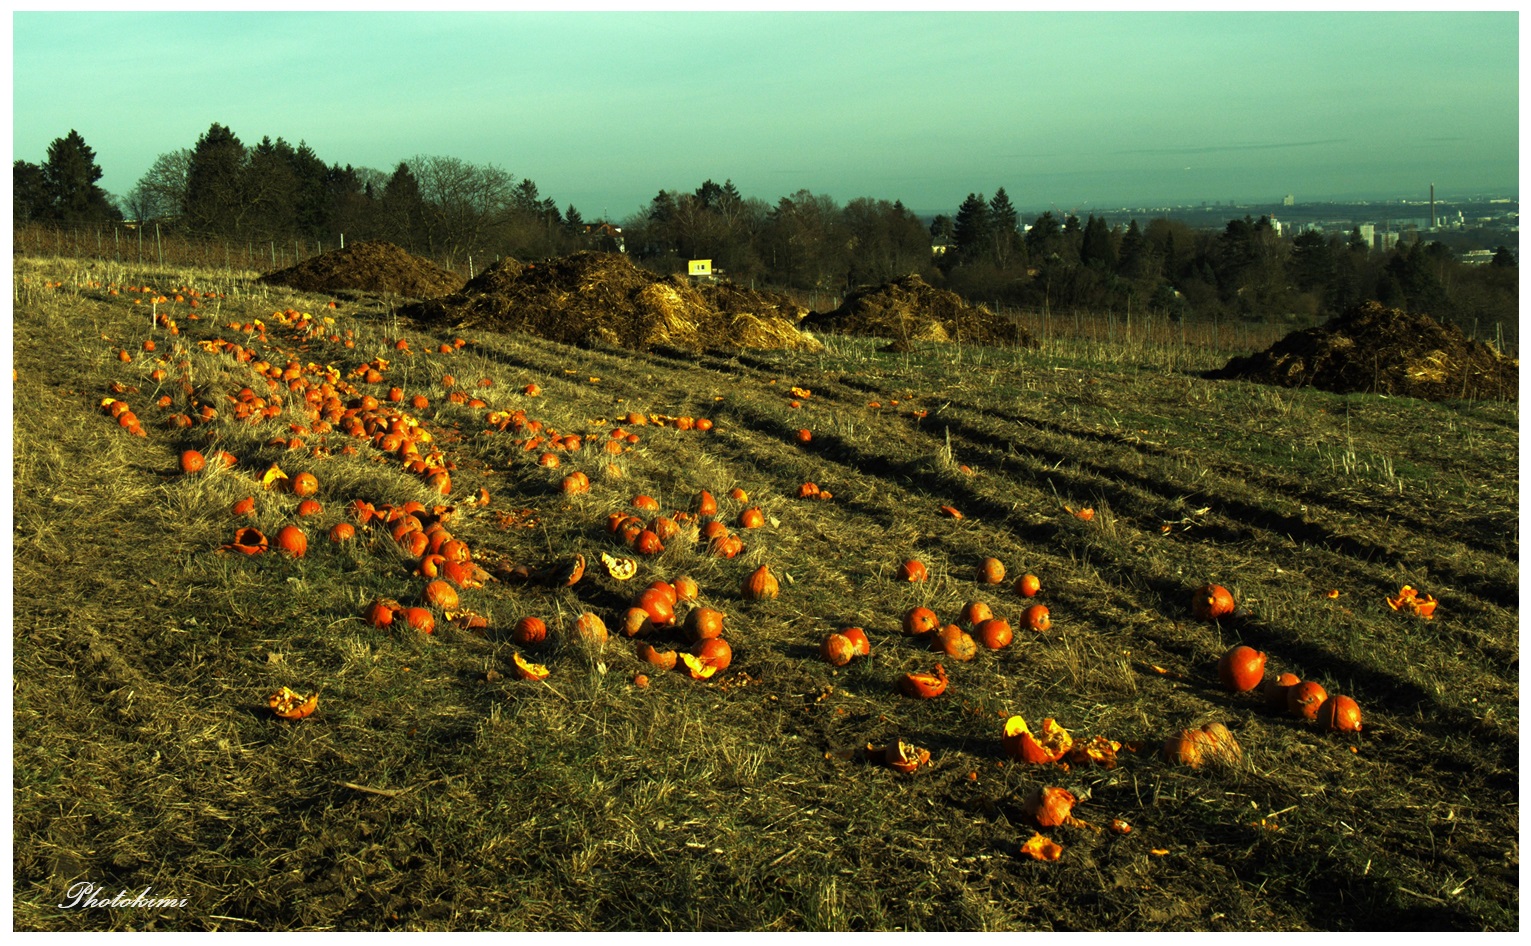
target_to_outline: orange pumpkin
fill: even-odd
[[[717,672],[722,672],[731,664],[732,652],[731,646],[720,636],[699,641],[693,645],[692,654],[705,663],[711,664]]]
[[[200,472],[205,468],[206,462],[202,453],[192,448],[181,452],[179,459],[179,465],[182,473],[189,474]]]
[[[776,599],[779,594],[779,582],[766,565],[762,565],[744,580],[742,591],[745,598],[751,600]]]
[[[1167,739],[1163,747],[1163,755],[1168,761],[1196,768],[1207,762],[1226,764],[1234,764],[1242,758],[1242,750],[1226,726],[1220,723],[1209,723],[1199,729],[1187,729]]]
[[[1021,576],[1014,584],[1014,590],[1020,597],[1033,597],[1040,592],[1040,580],[1036,575],[1028,573]]]
[[[1235,601],[1226,587],[1214,584],[1206,584],[1195,590],[1192,596],[1192,610],[1195,617],[1200,620],[1215,621],[1222,617],[1232,614],[1235,609]]]
[[[857,654],[857,646],[851,639],[839,633],[829,633],[820,646],[820,652],[824,659],[832,665],[838,667],[842,667],[848,664]]]
[[[367,610],[365,616],[367,623],[372,626],[380,628],[389,627],[393,622],[396,614],[402,607],[396,602],[386,599],[379,598],[374,600]]]
[[[1329,730],[1343,732],[1360,732],[1362,728],[1360,709],[1352,698],[1342,695],[1329,696],[1319,707],[1315,719],[1320,725]]]
[[[964,608],[961,614],[962,620],[971,627],[975,627],[984,621],[994,616],[988,604],[976,600],[968,603]]]
[[[674,599],[662,589],[650,587],[639,594],[634,602],[634,606],[646,612],[653,624],[657,627],[671,626],[675,621],[674,606]]]
[[[289,524],[285,526],[277,533],[276,544],[279,549],[294,558],[301,558],[306,555],[307,547],[307,536],[303,531],[294,525]]]
[[[1295,685],[1289,690],[1287,707],[1290,714],[1311,722],[1316,720],[1320,708],[1328,697],[1326,690],[1315,681],[1304,681]]]
[[[307,497],[312,496],[318,491],[318,482],[314,474],[304,471],[291,478],[290,485],[292,493],[300,497]]]
[[[980,623],[975,629],[975,633],[984,646],[992,650],[1002,649],[1013,642],[1013,632],[1009,621],[1003,618],[993,617]]]
[[[1286,710],[1288,695],[1291,688],[1301,682],[1297,676],[1290,672],[1284,672],[1273,678],[1267,678],[1262,687],[1262,692],[1266,699],[1268,707],[1279,712]]]
[[[928,607],[918,606],[908,610],[902,620],[902,626],[905,633],[915,637],[931,633],[941,626],[938,616]]]
[[[437,579],[428,583],[425,587],[422,595],[423,599],[428,605],[440,608],[445,611],[457,610],[460,602],[459,596],[452,584],[445,580]]]
[[[433,634],[435,627],[435,620],[433,615],[428,609],[417,606],[402,608],[401,614],[406,624],[416,630],[426,634]]]
[[[911,582],[922,582],[928,580],[928,570],[923,563],[915,559],[908,559],[901,564],[898,571],[899,580]]]
[[[978,567],[978,577],[981,582],[988,584],[999,584],[1004,580],[1006,573],[1005,567],[998,559],[991,557],[985,557]]]
[[[1227,650],[1217,665],[1219,677],[1225,688],[1234,693],[1248,692],[1258,686],[1263,681],[1266,655],[1246,645],[1237,645]]]
[[[838,632],[853,643],[858,656],[869,656],[871,651],[869,639],[862,627],[845,627]]]
[[[692,642],[720,638],[723,629],[724,615],[720,610],[706,606],[699,606],[691,610],[686,616],[685,631]]]
[[[632,637],[648,634],[654,630],[655,626],[648,612],[641,607],[631,607],[622,613],[621,630],[625,636]]]
[[[515,642],[524,646],[538,644],[546,640],[547,634],[547,629],[545,621],[539,617],[531,616],[526,616],[519,619],[512,629],[512,637]]]
[[[1022,613],[1020,621],[1022,625],[1028,629],[1041,633],[1050,629],[1050,612],[1046,606],[1038,604],[1029,607]]]
[[[588,611],[580,614],[574,623],[573,629],[575,637],[593,644],[604,645],[608,639],[609,635],[605,622],[597,615]]]
[[[972,636],[954,624],[949,624],[942,628],[933,638],[931,648],[957,660],[968,661],[973,659],[977,651],[977,645]]]
[[[699,589],[697,582],[688,575],[680,575],[672,583],[678,601],[694,601],[698,597]]]

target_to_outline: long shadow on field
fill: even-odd
[[[1302,641],[1297,631],[1267,625],[1247,618],[1238,625],[1243,639],[1307,667],[1324,667],[1333,678],[1353,680],[1368,698],[1410,714],[1425,706],[1432,708],[1423,727],[1440,731],[1443,739],[1464,727],[1482,732],[1485,725],[1466,711],[1439,705],[1434,696],[1418,685],[1395,675]],[[935,488],[973,514],[1004,525],[1021,538],[1040,545],[1059,542],[1063,530],[1051,523],[1031,524],[1016,521],[1008,508],[985,498],[956,477],[931,477],[929,470],[916,464],[862,451],[828,433],[804,446],[831,460],[867,474],[906,483],[917,492]],[[1145,574],[1128,562],[1115,559],[1106,547],[1094,550],[1107,559],[1099,564],[1147,588],[1150,602],[1123,599],[1122,607],[1139,612],[1146,607],[1169,613],[1170,603],[1182,600],[1186,590],[1182,581]],[[786,441],[791,434],[786,424],[740,408],[738,418],[760,434]],[[1147,628],[1136,631],[1171,652],[1190,659],[1198,652],[1191,643]],[[1518,739],[1495,724],[1489,724],[1488,733],[1506,753],[1518,752]],[[930,537],[943,546],[947,541],[939,535]],[[1264,511],[1250,508],[1251,516]]]
[[[1282,536],[1297,544],[1318,546],[1342,556],[1395,567],[1406,564],[1416,568],[1420,563],[1418,553],[1397,551],[1337,533],[1309,519],[1280,513],[1226,494],[1214,495],[1203,489],[1197,493],[1214,501],[1225,518],[1251,526],[1248,530],[1225,526],[1230,541],[1254,539],[1256,529]],[[1055,477],[1081,492],[1097,492],[1121,508],[1133,508],[1135,497],[1111,485],[1118,481],[1137,486],[1144,492],[1170,499],[1184,494],[1176,484],[1118,467],[1102,467],[1067,453],[1031,445],[1026,450],[1048,469],[1048,477]],[[1505,608],[1518,608],[1518,590],[1451,567],[1437,559],[1428,563],[1432,573],[1440,575],[1444,580]],[[1009,454],[1012,441],[993,432],[977,428],[959,418],[944,417],[940,420],[954,436],[985,446],[999,454]],[[1090,479],[1070,473],[1065,466],[1070,463],[1091,474]]]

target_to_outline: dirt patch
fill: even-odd
[[[862,287],[849,294],[839,308],[827,313],[813,313],[803,322],[806,329],[843,334],[863,335],[891,339],[890,350],[908,351],[918,344],[960,341],[994,345],[1014,345],[1031,348],[1039,344],[1024,328],[997,315],[984,306],[970,306],[956,293],[930,286],[916,273],[873,287]]]
[[[320,294],[342,291],[354,291],[395,294],[412,298],[425,299],[448,294],[461,288],[465,282],[462,277],[423,258],[413,255],[393,244],[380,241],[363,241],[307,259],[291,267],[263,275],[259,281]]]
[[[428,300],[401,310],[404,315],[424,322],[505,332],[522,332],[569,344],[603,344],[635,351],[662,346],[697,351],[713,347],[765,348],[817,350],[823,345],[796,327],[807,312],[780,295],[743,289],[726,283],[693,285],[681,276],[660,276],[637,268],[622,254],[585,252],[528,265],[505,260],[488,269],[451,296]]]
[[[1370,300],[1318,327],[1291,333],[1262,352],[1233,358],[1223,367],[1207,373],[1208,378],[1245,380],[1288,387],[1308,386],[1338,393],[1365,392],[1438,400],[1455,398],[1517,400],[1519,360],[1505,357],[1490,346],[1467,338],[1459,329],[1425,314],[1410,314]]]

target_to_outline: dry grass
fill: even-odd
[[[70,259],[19,260],[16,267],[14,904],[18,929],[1008,930],[1511,929],[1518,927],[1518,415],[1514,404],[1420,403],[1195,379],[1203,354],[1136,342],[1083,353],[1048,334],[1033,353],[957,346],[897,355],[842,337],[815,353],[630,354],[481,332],[457,353],[394,356],[389,341],[405,334],[419,352],[450,340],[402,324],[389,310],[272,291],[245,274],[91,269]],[[482,558],[539,565],[581,551],[592,567],[573,589],[498,582],[463,595],[492,625],[482,636],[444,626],[431,636],[367,626],[361,609],[379,594],[413,602],[423,582],[386,534],[336,549],[322,535],[353,500],[438,503],[421,481],[358,440],[357,456],[289,451],[269,443],[300,416],[165,429],[150,371],[161,354],[211,399],[262,381],[248,366],[195,346],[255,317],[269,323],[268,357],[349,368],[380,355],[393,362],[383,383],[431,398],[420,418],[455,463],[452,530]],[[648,673],[619,635],[599,649],[567,635],[576,614],[593,609],[613,626],[636,586],[689,572],[725,619],[734,665],[711,681]],[[897,629],[903,610],[924,603],[949,619],[975,598],[1014,618],[1022,602],[974,578],[987,555],[1041,577],[1054,628],[964,664],[944,658],[952,689],[930,702],[898,696],[893,681],[939,659]],[[624,552],[604,521],[639,492],[682,510],[706,487],[733,528],[740,485],[769,518],[732,561],[676,541],[625,585],[603,573],[599,551]],[[1323,733],[1216,685],[1215,660],[1239,640],[1269,652],[1271,671],[1290,670],[1359,700],[1367,722],[1359,738]],[[257,495],[256,523],[269,534],[294,517],[295,497],[261,491],[254,481],[270,462],[319,476],[323,507],[304,560],[223,554],[235,498]],[[1007,714],[1128,742],[1116,769],[1032,767],[1005,759],[998,741]],[[1035,829],[1020,802],[1039,783],[1070,787],[1086,823],[1131,822],[1127,836],[1073,826],[1042,830],[1065,846],[1059,863],[1039,864],[1018,853]],[[1241,764],[1193,770],[1166,765],[1153,751],[1173,731],[1224,720],[1245,748]],[[516,409],[592,444],[549,471],[504,433],[483,433],[488,409]],[[108,287],[219,288],[146,355],[148,295]],[[713,418],[710,434],[646,426],[612,473],[598,443],[627,411]],[[188,899],[185,909],[60,911],[70,883]],[[554,671],[544,684],[515,679],[509,626],[526,613],[547,617],[554,637],[532,655]],[[288,308],[334,317],[356,348],[312,340],[304,351],[273,315]],[[849,623],[866,627],[874,653],[836,671],[816,655],[824,633]],[[1188,590],[1208,579],[1232,588],[1241,610],[1218,626],[1189,619]],[[866,747],[901,737],[931,750],[932,766],[908,776],[867,760]],[[280,685],[322,692],[319,712],[298,724],[273,719],[263,700]],[[213,442],[240,458],[235,469],[186,478],[174,470],[178,449]],[[148,436],[127,436],[97,408],[114,380],[127,384]],[[1394,614],[1381,601],[1407,582],[1442,600],[1433,623]],[[744,601],[740,580],[764,562],[783,580],[778,600]],[[931,566],[926,584],[895,582],[897,562],[914,555]],[[440,379],[450,372],[488,407],[450,404]],[[565,498],[556,483],[571,468],[590,473],[591,494]],[[794,498],[806,479],[835,494],[825,503]],[[535,527],[503,527],[501,516],[533,509]],[[465,504],[482,485],[494,498],[487,508]]]

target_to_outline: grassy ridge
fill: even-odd
[[[813,355],[590,351],[486,332],[444,355],[448,335],[398,322],[385,299],[329,311],[325,299],[270,291],[233,272],[150,273],[26,259],[17,263],[15,412],[15,910],[19,929],[1508,929],[1518,926],[1518,497],[1516,405],[1421,402],[1200,381],[1188,371],[1220,364],[1228,353],[1185,346],[1050,342],[1038,353],[956,348],[893,356],[846,338]],[[481,560],[541,565],[581,551],[591,568],[573,589],[500,582],[462,593],[489,631],[373,629],[360,615],[374,597],[419,598],[417,564],[377,529],[340,548],[323,537],[352,501],[441,503],[420,478],[344,434],[306,435],[329,456],[281,446],[300,414],[164,428],[181,373],[210,401],[265,382],[249,365],[196,346],[217,337],[249,344],[275,365],[391,362],[381,385],[431,399],[418,418],[455,465],[451,528]],[[734,664],[707,682],[646,668],[616,626],[636,587],[686,572],[724,613]],[[897,628],[904,609],[922,603],[950,621],[974,598],[1015,619],[1021,600],[974,577],[983,556],[1041,576],[1054,627],[964,664],[932,653]],[[680,510],[706,488],[747,547],[733,560],[677,540],[626,584],[604,574],[598,552],[627,553],[604,525],[639,492]],[[1271,664],[1359,700],[1367,727],[1358,738],[1324,733],[1217,686],[1215,660],[1239,640],[1269,652]],[[269,464],[318,476],[322,506],[305,559],[228,554],[234,500],[256,496],[255,523],[270,536],[295,517],[297,498],[258,487]],[[1117,768],[1025,766],[1000,752],[1000,727],[1010,713],[1125,742]],[[1018,849],[1037,830],[1020,801],[1042,783],[1071,788],[1090,826],[1126,819],[1130,835],[1072,826],[1042,830],[1065,847],[1058,863],[1035,863]],[[1242,763],[1194,770],[1165,764],[1155,750],[1170,733],[1224,720],[1245,748]],[[590,444],[550,471],[504,432],[484,433],[486,412],[518,409]],[[67,911],[55,906],[77,881],[189,900],[185,909]],[[643,425],[633,449],[613,459],[598,446],[628,412],[713,418],[711,433]],[[816,655],[824,634],[848,623],[867,628],[873,654],[836,671]],[[1189,619],[1188,591],[1205,580],[1231,587],[1241,610],[1219,626]],[[866,749],[899,737],[931,750],[932,765],[908,776],[868,760]],[[319,712],[298,724],[272,719],[264,697],[281,685],[322,692]],[[926,702],[899,696],[893,681],[940,659],[953,678],[949,694]],[[277,315],[289,309],[333,318],[355,348],[294,333]],[[1408,582],[1442,601],[1432,623],[1391,612],[1382,600]],[[144,421],[146,437],[130,437],[98,409],[115,380]],[[180,476],[178,450],[215,445],[238,457],[235,468]],[[744,601],[740,581],[762,563],[783,579],[778,600]],[[572,638],[567,629],[583,610],[600,613],[615,633],[603,648]],[[550,643],[528,652],[507,631],[527,613],[548,619]],[[523,650],[553,670],[545,684],[515,679],[510,656]],[[767,515],[766,528],[739,530],[736,485]],[[897,563],[913,555],[931,566],[928,583],[896,582]],[[572,468],[589,473],[591,493],[566,497],[557,483]],[[150,301],[184,286],[215,293],[198,304]],[[487,406],[450,403],[444,374]],[[181,334],[151,327],[148,309],[172,312]],[[829,502],[796,499],[804,480],[834,492]],[[227,325],[265,319],[265,342]]]

